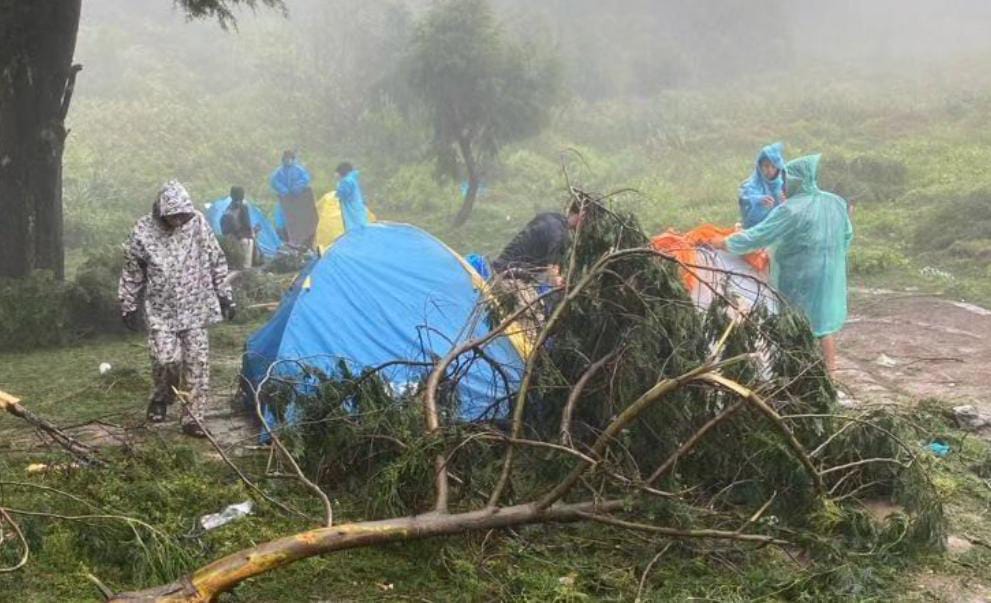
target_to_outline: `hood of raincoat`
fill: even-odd
[[[781,172],[776,179],[770,180],[764,178],[760,168],[762,161],[767,160],[779,170],[784,170],[786,166],[783,156],[783,143],[777,142],[762,148],[757,158],[755,166],[755,174],[765,182],[769,183],[780,181],[782,177]]]
[[[194,205],[190,196],[184,186],[176,180],[169,180],[162,188],[154,205],[153,212],[158,218],[164,218],[169,216],[189,214],[195,213]]]
[[[818,182],[818,172],[821,154],[816,154],[798,158],[791,161],[785,166],[787,189],[788,197],[804,194],[812,194],[819,191]]]

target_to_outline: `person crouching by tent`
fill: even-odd
[[[555,289],[562,287],[564,283],[562,268],[570,247],[571,235],[581,224],[587,210],[575,202],[570,207],[567,215],[554,212],[538,214],[514,237],[490,267],[496,276],[494,282],[498,290],[514,296],[521,304],[533,308],[519,320],[525,332],[537,333],[546,318],[553,310],[560,298],[559,292],[553,293],[538,302],[540,297]]]
[[[316,231],[317,217],[314,194],[310,186],[311,178],[305,167],[297,162],[295,151],[287,150],[283,153],[281,166],[273,172],[270,178],[270,186],[279,198],[279,204],[284,221],[279,226],[285,230],[283,237],[291,246],[301,249],[310,249]]]
[[[341,208],[345,230],[347,231],[366,226],[368,222],[368,213],[364,200],[359,178],[360,174],[349,162],[343,162],[335,169],[338,177],[338,183],[336,192]]]
[[[493,269],[496,273],[510,272],[528,277],[552,286],[560,286],[563,282],[561,266],[568,251],[571,240],[571,232],[577,229],[586,213],[576,202],[569,207],[568,215],[555,212],[538,214],[512,239],[492,265]]]
[[[236,241],[243,254],[243,268],[247,269],[252,267],[255,248],[255,231],[252,226],[249,209],[244,200],[245,194],[242,187],[235,186],[230,189],[230,202],[221,219],[221,229],[222,235]]]
[[[844,325],[847,315],[847,256],[853,235],[847,202],[839,196],[820,190],[817,183],[820,154],[792,160],[786,167],[789,198],[788,203],[772,210],[765,220],[750,228],[712,242],[713,246],[725,249],[738,256],[760,249],[768,249],[771,253],[771,282],[786,299],[804,312],[816,337],[820,339],[826,367],[831,375],[836,371],[837,353],[835,335]]]
[[[179,182],[172,180],[162,188],[150,214],[140,219],[132,231],[125,247],[125,261],[118,292],[123,322],[129,329],[137,331],[140,326],[139,300],[143,299],[143,307],[152,362],[153,391],[147,413],[150,422],[159,423],[165,420],[168,405],[175,401],[175,388],[189,393],[187,405],[180,421],[185,434],[197,437],[206,436],[199,424],[208,397],[209,383],[209,341],[206,327],[223,319],[234,319],[235,309],[231,288],[226,282],[228,269],[224,255],[209,224],[203,215],[194,209],[190,196]]]
[[[783,157],[783,146],[780,142],[763,147],[759,154],[751,177],[742,183],[739,193],[739,202],[741,214],[741,221],[743,228],[750,228],[762,222],[774,208],[785,202],[784,186],[785,176],[785,165]]]

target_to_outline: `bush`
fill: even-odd
[[[883,273],[893,269],[905,268],[909,263],[902,253],[894,249],[854,248],[849,255],[849,264],[850,272],[862,276],[873,275]]]
[[[849,161],[836,157],[824,157],[821,172],[821,187],[835,193],[849,200],[858,201],[891,201],[905,194],[908,172],[907,168],[901,161],[866,155],[861,155]]]
[[[987,239],[988,234],[991,230],[991,188],[982,188],[962,196],[942,200],[936,209],[925,220],[921,220],[915,234],[915,243],[920,250],[931,251],[950,251],[954,253],[961,253],[968,249],[973,249],[970,245],[958,247],[956,252],[950,250],[958,241],[970,241],[975,244]]]
[[[247,270],[240,273],[232,284],[235,302],[240,310],[237,317],[237,322],[246,322],[268,314],[266,310],[258,309],[252,310],[248,309],[255,304],[264,304],[279,301],[286,288],[285,277],[255,270]]]
[[[124,254],[120,246],[106,246],[88,254],[79,269],[72,286],[73,294],[68,300],[68,314],[72,323],[83,332],[123,332],[123,326],[120,320],[119,302],[117,296],[118,284],[124,261]]]
[[[21,351],[37,347],[55,345],[65,342],[68,338],[70,330],[70,321],[67,309],[67,302],[72,296],[72,286],[56,280],[50,272],[38,271],[22,279],[0,279],[0,351]]]

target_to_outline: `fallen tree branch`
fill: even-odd
[[[195,414],[187,411],[188,415],[200,429],[224,462],[238,477],[250,491],[258,495],[261,499],[270,503],[284,512],[291,515],[295,515],[307,521],[315,521],[313,518],[298,510],[290,507],[265,493],[262,489],[249,479],[243,472],[228,456],[212,434]],[[184,406],[188,406],[188,393],[173,388],[177,396],[182,402]]]
[[[105,466],[105,462],[95,456],[98,450],[78,440],[47,420],[31,412],[22,405],[20,399],[0,390],[0,409],[12,415],[25,421],[46,435],[61,447],[73,456],[86,464]]]
[[[770,420],[784,437],[789,446],[806,469],[813,481],[817,491],[821,495],[825,495],[827,491],[821,475],[812,462],[809,455],[779,414],[775,411],[758,395],[750,389],[736,382],[719,375],[709,374],[699,378],[720,386],[738,395],[753,405]]]
[[[23,552],[21,557],[17,563],[11,566],[0,568],[0,574],[16,572],[27,564],[30,554],[30,547],[18,523],[10,516],[5,508],[0,507],[0,543],[4,541],[3,534],[3,527],[4,523],[8,524],[14,532],[21,544]]]
[[[538,523],[562,523],[605,517],[599,514],[617,511],[623,507],[623,501],[608,501],[600,503],[588,502],[556,506],[542,510],[531,504],[453,514],[428,513],[416,516],[338,525],[299,533],[243,550],[216,561],[173,583],[141,591],[118,594],[109,600],[113,603],[159,601],[202,603],[215,601],[217,597],[247,579],[285,566],[305,558],[337,551],[401,541],[409,541],[473,531],[496,529]],[[747,534],[736,539],[746,540]]]
[[[440,430],[440,422],[436,397],[440,383],[450,365],[461,355],[473,349],[480,349],[499,336],[516,323],[524,315],[551,293],[548,292],[523,305],[504,319],[498,325],[483,336],[454,347],[435,366],[428,378],[424,398],[424,415],[428,433],[437,435]],[[435,458],[435,512],[446,512],[449,498],[446,468],[446,456],[440,452]],[[519,434],[515,434],[513,438],[518,438]]]
[[[731,358],[722,362],[702,365],[676,378],[662,380],[624,409],[620,415],[610,423],[592,446],[591,453],[595,456],[601,456],[612,440],[656,401],[686,384],[703,378],[728,365],[749,357],[749,353]],[[588,469],[591,465],[585,461],[574,467],[566,477],[536,504],[541,508],[547,508],[566,495]]]
[[[301,482],[308,488],[316,494],[323,504],[325,512],[325,524],[328,528],[333,525],[333,507],[327,494],[315,483],[308,479],[302,469],[269,424],[262,411],[261,394],[265,385],[271,377],[276,363],[272,363],[268,368],[265,376],[253,392],[255,413],[265,432],[269,434],[274,448],[278,450],[287,460]]]
[[[606,515],[584,512],[580,512],[577,516],[591,521],[625,529],[650,532],[672,538],[687,539],[702,539],[729,540],[745,542],[754,542],[764,544],[787,545],[792,544],[785,540],[758,534],[741,533],[733,531],[706,529],[699,529],[693,530],[672,528],[632,522],[622,520]]]

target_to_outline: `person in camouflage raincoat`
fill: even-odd
[[[206,327],[225,318],[232,319],[235,311],[231,288],[226,282],[228,267],[223,253],[207,220],[196,210],[186,189],[174,179],[163,186],[150,215],[142,217],[135,226],[126,244],[124,266],[119,285],[119,297],[124,324],[130,329],[138,330],[140,326],[139,305],[142,301],[152,362],[153,390],[148,410],[148,419],[153,422],[165,421],[167,406],[175,401],[175,388],[189,393],[187,411],[182,416],[181,423],[186,434],[201,437],[205,435],[194,417],[200,420],[208,396],[209,380],[209,342]]]

